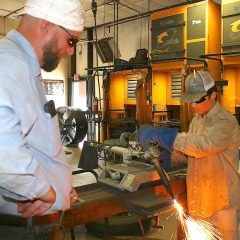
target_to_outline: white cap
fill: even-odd
[[[20,15],[26,14],[30,15],[34,17],[40,18],[61,26],[67,29],[75,31],[83,31],[84,27],[85,19],[85,11],[82,5],[79,0],[27,0],[24,8],[20,13]]]

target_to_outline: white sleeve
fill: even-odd
[[[13,92],[1,86],[0,91],[0,187],[1,195],[21,200],[23,196],[28,199],[32,199],[44,195],[50,187],[48,180],[41,169],[37,161],[28,150],[24,134],[21,129],[21,122],[19,117],[16,112],[16,106],[13,108],[13,103],[10,97]],[[17,198],[18,194],[20,198]],[[33,126],[34,122],[32,122]]]

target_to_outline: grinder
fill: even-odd
[[[167,151],[170,152],[169,150],[157,145],[150,144],[149,150],[148,151],[151,158],[149,160],[150,162],[154,167],[158,173],[160,178],[161,179],[163,184],[168,192],[172,198],[173,199],[175,199],[171,186],[168,180],[168,177],[166,173],[162,167],[160,163],[161,157],[161,152],[160,148],[162,148]]]

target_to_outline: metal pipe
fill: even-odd
[[[146,17],[152,14],[153,13],[162,11],[173,8],[183,6],[189,4],[189,2],[185,2],[187,3],[182,3],[171,6],[166,7],[162,8],[149,11],[147,11],[147,12],[132,16],[121,19],[114,23],[120,24],[125,23],[130,21],[135,20],[142,17]],[[108,22],[110,23],[106,23],[98,25],[98,27],[107,25],[109,27],[113,26],[114,22]],[[202,2],[204,0],[195,0],[197,1],[192,1],[192,3],[198,2]],[[128,21],[125,21],[126,20]],[[125,22],[122,22],[123,21]]]
[[[140,12],[133,8],[129,7],[129,6],[124,4],[119,1],[119,4],[127,8],[136,12],[140,14]]]
[[[212,56],[221,56],[236,55],[240,55],[240,51],[236,51],[232,52],[228,52],[216,53],[206,54],[199,56],[205,58],[209,56],[211,57]]]
[[[151,60],[151,63],[154,63],[163,62],[177,60],[184,60],[184,59],[188,60],[192,60],[202,62],[204,63],[204,67],[207,68],[208,66],[207,62],[205,60],[196,58],[182,57],[175,57],[173,58],[165,58],[158,60]]]
[[[205,55],[200,55],[199,57],[201,58],[213,60],[219,61],[220,65],[220,71],[222,75],[223,71],[224,67],[223,62],[221,58],[215,58]]]
[[[198,56],[201,58],[215,60],[219,61],[220,65],[221,79],[223,78],[224,67],[223,60],[222,62],[221,56],[239,55],[240,55],[240,51],[237,51],[233,52],[225,52],[217,53],[205,54]],[[220,58],[214,58],[215,56],[219,56]]]

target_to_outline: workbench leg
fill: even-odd
[[[110,228],[109,221],[109,217],[104,217],[104,221],[106,229],[105,236],[106,238],[110,237],[111,238],[112,237],[110,233],[109,232],[109,226]]]
[[[155,227],[154,225],[155,228],[162,227],[161,225],[160,227],[160,214],[158,214],[154,217],[155,221]]]
[[[144,229],[141,218],[138,214],[137,216],[137,219],[139,224],[141,233],[144,238],[145,235],[145,233]]]
[[[75,240],[75,235],[74,228],[70,228],[71,236],[71,240]]]

